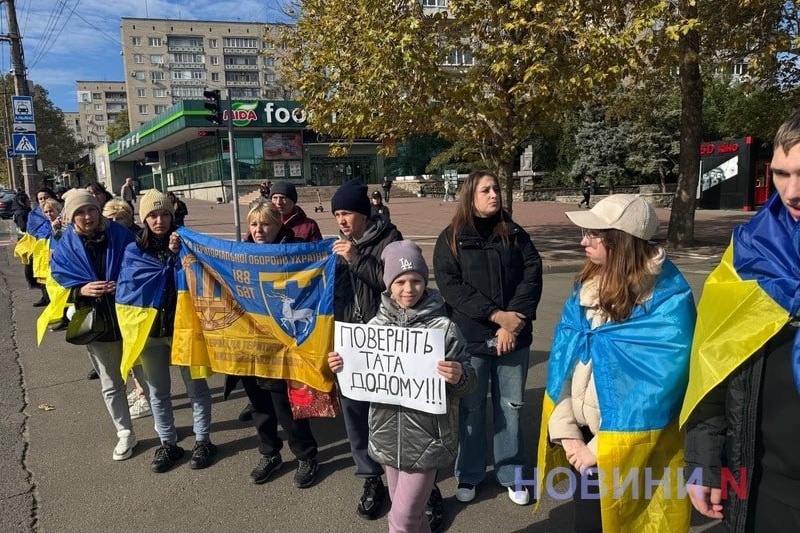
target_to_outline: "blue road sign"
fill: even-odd
[[[37,155],[37,138],[36,134],[30,133],[14,133],[12,136],[12,150],[18,155]]]
[[[14,115],[14,123],[34,123],[34,113],[32,96],[12,96],[12,104]]]

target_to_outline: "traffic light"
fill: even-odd
[[[203,94],[206,100],[204,106],[210,113],[210,114],[205,118],[215,125],[219,125],[223,122],[222,118],[221,97],[220,90],[216,89],[212,90],[204,90]]]

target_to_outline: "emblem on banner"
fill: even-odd
[[[190,254],[183,258],[182,264],[191,294],[195,295],[194,300],[195,307],[203,330],[208,331],[220,330],[228,327],[244,315],[244,309],[236,303],[230,290],[220,282],[221,276],[210,268],[199,263],[194,255]]]

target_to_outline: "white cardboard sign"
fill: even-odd
[[[397,405],[434,414],[443,414],[447,411],[445,387],[445,380],[437,373],[437,362],[444,360],[444,331],[439,329],[428,329],[344,323],[336,321],[334,347],[343,359],[343,370],[336,375],[343,395],[351,399]]]

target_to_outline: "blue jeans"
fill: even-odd
[[[472,355],[471,363],[476,372],[477,386],[473,392],[460,399],[459,449],[455,465],[455,477],[461,483],[478,484],[485,479],[488,453],[486,411],[490,379],[494,429],[493,438],[493,447],[495,474],[500,484],[507,487],[515,484],[515,470],[525,465],[521,417],[531,347],[527,346],[504,356]]]
[[[156,431],[162,443],[176,444],[177,438],[171,396],[171,377],[170,372],[171,354],[171,338],[149,338],[140,356],[146,382],[149,386],[150,403]],[[180,372],[192,405],[193,417],[193,430],[197,441],[210,441],[211,409],[212,401],[210,391],[205,379],[191,379],[189,366],[180,366]]]

